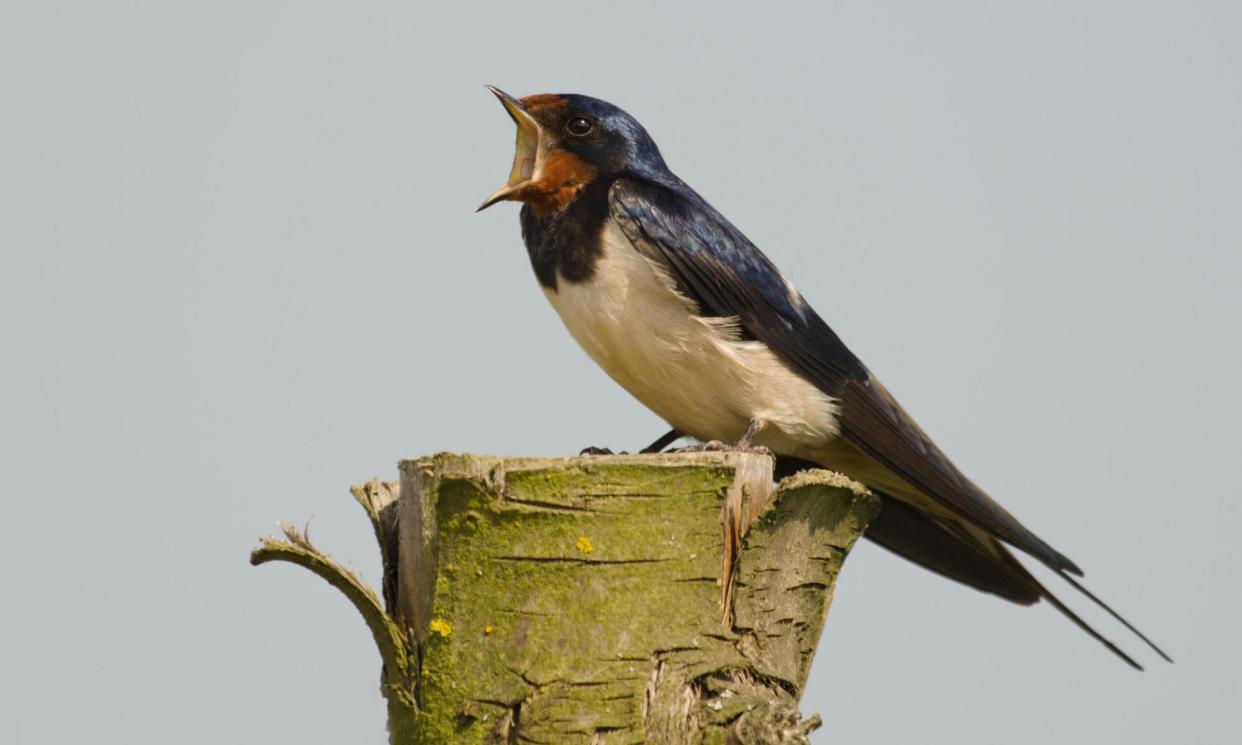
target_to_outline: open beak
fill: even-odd
[[[500,201],[511,199],[529,183],[536,169],[540,129],[539,125],[526,111],[520,102],[494,86],[488,85],[487,88],[498,98],[517,126],[517,130],[514,159],[508,181],[485,200],[476,211],[481,211]]]

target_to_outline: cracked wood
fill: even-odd
[[[830,472],[812,470],[771,486],[771,459],[754,453],[708,453],[562,458],[507,458],[442,454],[401,463],[401,485],[372,481],[351,490],[371,520],[384,563],[383,609],[377,597],[350,571],[320,552],[302,533],[287,527],[286,540],[264,539],[251,561],[283,560],[303,565],[346,594],[370,626],[383,662],[381,693],[387,698],[390,741],[396,745],[459,743],[709,744],[786,745],[803,744],[820,719],[799,714],[798,704],[842,562],[878,507],[878,501],[855,483]]]

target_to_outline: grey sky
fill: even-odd
[[[383,723],[376,654],[356,614],[317,579],[288,567],[249,569],[246,552],[276,520],[315,517],[315,540],[375,581],[379,565],[368,528],[345,488],[370,476],[394,477],[396,459],[442,449],[560,455],[593,443],[633,449],[663,428],[579,352],[537,289],[519,238],[515,206],[472,211],[508,172],[513,128],[483,83],[521,95],[542,91],[585,92],[620,104],[648,126],[671,166],[761,245],[968,474],[1087,571],[1089,583],[1167,647],[1179,662],[1136,675],[1048,608],[1022,609],[946,582],[866,544],[848,561],[803,706],[825,717],[817,743],[1233,743],[1239,735],[1239,434],[1242,116],[1236,3],[826,3],[811,8],[625,3],[426,8],[411,3],[233,2],[6,2],[0,6],[0,377],[0,446],[7,506],[0,524],[0,741],[17,745],[82,741],[140,743],[381,742]],[[1114,625],[1088,612],[1132,651],[1144,651]]]

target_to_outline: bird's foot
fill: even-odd
[[[617,453],[606,447],[589,446],[582,449],[579,453],[580,456],[592,456],[613,455]],[[624,451],[619,454],[626,454]]]
[[[729,443],[718,440],[711,440],[706,442],[693,444],[675,449],[669,452],[679,453],[684,452],[690,453],[695,452],[738,452],[773,456],[773,452],[765,446],[759,445],[754,445],[740,441],[733,443]]]
[[[666,433],[646,447],[639,451],[640,454],[649,454],[660,453],[668,446],[683,436],[680,432],[674,429]],[[611,449],[604,447],[588,446],[580,451],[579,455],[585,456],[598,455],[629,454],[627,450],[619,453],[614,453]]]
[[[751,421],[744,435],[735,443],[728,443],[718,440],[713,440],[675,450],[674,452],[742,452],[773,456],[773,452],[765,446],[752,444],[753,438],[760,432],[767,427],[767,423],[759,418]]]

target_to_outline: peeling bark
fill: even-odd
[[[519,459],[443,454],[401,463],[401,485],[369,482],[352,490],[372,521],[385,563],[384,606],[353,575],[321,554],[298,532],[286,528],[286,540],[266,539],[251,557],[254,564],[279,558],[310,568],[346,594],[365,617],[381,653],[392,743],[666,743],[673,745],[708,743],[803,744],[820,717],[802,718],[797,707],[843,559],[878,508],[878,501],[853,481],[825,471],[804,472],[771,488],[771,458],[753,453],[707,453]]]

